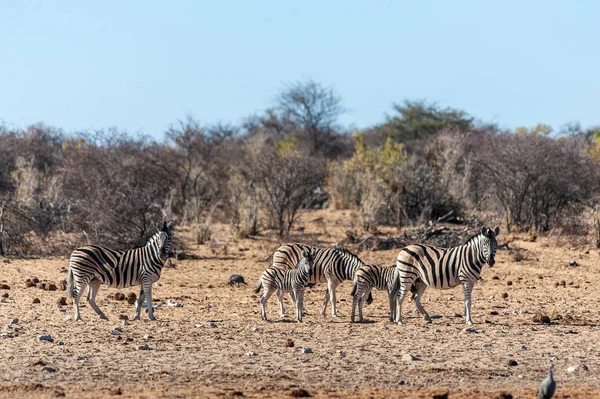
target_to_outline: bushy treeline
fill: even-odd
[[[166,132],[163,142],[129,135],[114,129],[95,132],[64,134],[61,130],[39,124],[23,130],[0,127],[0,253],[33,254],[66,253],[76,246],[90,242],[125,248],[143,244],[159,221],[168,218],[192,225],[198,244],[211,239],[210,222],[216,218],[231,223],[233,234],[243,238],[271,228],[283,237],[288,235],[301,208],[332,207],[358,210],[361,227],[368,231],[380,225],[402,226],[435,220],[464,221],[479,217],[502,219],[508,227],[536,231],[577,226],[578,231],[600,234],[596,205],[600,167],[600,133],[594,129],[583,130],[575,124],[555,136],[546,125],[509,132],[477,122],[465,112],[420,102],[408,102],[394,106],[394,113],[382,124],[367,129],[350,131],[337,122],[344,109],[337,93],[310,80],[289,85],[277,98],[273,107],[238,124],[206,126],[191,118],[176,123]]]

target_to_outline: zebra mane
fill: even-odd
[[[476,240],[480,236],[482,236],[481,232],[478,232],[466,240],[465,244],[468,244]]]
[[[146,246],[153,245],[156,241],[160,235],[161,233],[161,231],[159,231],[155,233],[149,238],[144,246]]]
[[[341,248],[337,248],[333,250],[337,252],[338,252],[344,257],[348,259],[353,260],[360,263],[360,264],[364,264],[364,263],[358,256],[351,252],[345,249]]]

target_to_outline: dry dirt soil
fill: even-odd
[[[312,397],[429,398],[444,394],[457,398],[535,397],[539,381],[545,376],[549,363],[554,363],[558,398],[581,398],[600,397],[600,274],[598,250],[592,248],[560,246],[547,238],[529,242],[526,236],[501,234],[500,244],[509,240],[511,250],[498,250],[496,267],[485,267],[474,291],[473,314],[476,332],[464,332],[462,290],[426,290],[423,303],[434,319],[430,325],[417,316],[413,303],[405,302],[404,311],[408,324],[398,326],[387,321],[386,293],[375,291],[373,304],[364,308],[368,323],[349,324],[351,282],[345,282],[338,290],[338,316],[322,318],[319,314],[325,289],[321,284],[305,292],[306,315],[302,324],[278,317],[275,296],[268,303],[269,322],[261,321],[256,296],[253,292],[258,276],[270,263],[272,251],[280,244],[275,236],[267,234],[254,239],[234,240],[226,225],[215,225],[211,244],[193,245],[190,232],[182,228],[175,233],[187,238],[193,259],[176,261],[174,267],[165,268],[153,294],[162,306],[155,311],[158,321],[144,320],[123,325],[120,316],[134,314],[134,306],[113,298],[117,290],[101,287],[98,302],[110,321],[99,320],[88,305],[82,308],[84,323],[64,319],[72,313],[72,306],[56,304],[66,293],[25,286],[25,280],[32,277],[58,283],[67,277],[68,257],[30,260],[0,259],[0,280],[11,288],[0,291],[8,296],[0,305],[0,398],[29,397],[158,397],[163,398],[240,396],[249,398],[302,396],[304,388]],[[350,211],[316,211],[303,213],[291,240],[327,246],[344,238],[356,218]],[[365,262],[392,265],[398,250],[357,253]],[[249,286],[231,287],[226,283],[233,272],[244,275]],[[549,324],[533,322],[533,316],[540,311],[553,319]],[[50,334],[55,342],[39,341],[40,335]],[[182,303],[183,307],[166,306],[169,299]],[[583,364],[588,368],[570,372],[566,369]],[[404,354],[412,354],[419,360],[403,361]],[[139,291],[133,288],[121,291],[125,294]],[[13,318],[19,318],[18,324],[8,325]],[[302,348],[311,348],[313,353],[302,353]],[[292,306],[286,298],[287,309],[291,314]],[[147,343],[151,350],[137,349]],[[577,267],[568,265],[575,259]]]

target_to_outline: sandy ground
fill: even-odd
[[[157,323],[146,319],[123,326],[119,315],[133,315],[134,307],[126,302],[108,298],[118,291],[101,287],[97,302],[111,320],[100,321],[88,305],[82,308],[83,323],[65,319],[66,314],[72,315],[72,306],[56,305],[64,291],[45,291],[35,287],[26,288],[23,281],[34,276],[57,283],[66,278],[67,258],[0,261],[0,279],[11,288],[0,291],[9,295],[0,306],[0,397],[158,397],[167,398],[241,396],[246,397],[288,397],[305,388],[313,397],[423,397],[449,393],[450,398],[499,398],[505,392],[517,397],[534,397],[539,381],[545,376],[549,363],[554,363],[558,398],[600,398],[600,314],[598,250],[587,248],[556,247],[549,241],[527,242],[509,235],[511,248],[520,248],[525,260],[514,262],[514,252],[499,250],[495,268],[485,268],[474,291],[473,316],[477,332],[463,332],[461,288],[443,291],[427,289],[423,304],[435,320],[429,325],[417,316],[414,304],[405,301],[404,312],[409,324],[399,326],[388,322],[386,293],[374,292],[375,303],[364,308],[368,324],[349,324],[351,282],[343,283],[338,292],[338,318],[319,316],[325,286],[317,286],[305,293],[306,321],[301,324],[278,317],[275,296],[269,301],[269,322],[261,322],[254,288],[261,271],[268,266],[279,240],[270,235],[244,240],[233,240],[227,226],[215,225],[212,245],[189,245],[197,260],[177,261],[175,268],[165,268],[153,295],[163,304],[156,311]],[[316,211],[303,214],[292,239],[325,246],[343,239],[354,218],[350,212]],[[357,253],[365,262],[393,265],[398,250]],[[249,286],[228,287],[228,277],[235,272],[245,276]],[[532,321],[536,312],[554,313],[554,323],[540,324]],[[569,373],[566,368],[584,363],[587,369]],[[401,357],[409,352],[420,360],[403,361]],[[183,303],[183,307],[168,307],[167,299]],[[42,334],[51,334],[53,343],[38,340]],[[147,343],[151,350],[138,350],[139,346]],[[301,352],[305,347],[313,349],[309,355]],[[288,339],[294,342],[293,348],[285,345]],[[509,360],[517,361],[517,366],[508,366]],[[16,317],[19,324],[7,326]],[[293,305],[286,299],[289,314]],[[580,266],[568,266],[574,259]],[[41,371],[50,366],[55,372]],[[555,285],[564,280],[565,287]],[[138,292],[137,288],[121,292]]]

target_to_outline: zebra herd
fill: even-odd
[[[465,317],[467,324],[472,324],[471,313],[471,292],[484,264],[494,267],[499,228],[491,229],[483,227],[480,233],[472,237],[463,245],[448,249],[418,244],[409,245],[401,250],[397,257],[395,266],[388,267],[366,264],[351,252],[341,249],[311,247],[304,244],[286,244],[279,247],[273,255],[273,264],[262,273],[255,292],[263,291],[259,298],[262,319],[267,320],[266,304],[270,296],[276,292],[279,303],[280,316],[285,317],[283,298],[285,293],[290,293],[295,304],[297,321],[302,322],[302,314],[304,289],[311,284],[327,283],[321,315],[326,316],[327,306],[331,301],[331,314],[336,317],[336,287],[345,280],[353,280],[352,322],[355,321],[356,306],[358,305],[359,321],[363,321],[362,307],[365,300],[370,304],[372,288],[388,292],[390,320],[403,324],[401,311],[404,298],[410,290],[417,308],[425,320],[430,321],[430,317],[421,304],[421,298],[427,287],[446,289],[462,285],[464,295]],[[73,301],[76,320],[81,320],[79,302],[84,291],[88,287],[87,300],[91,307],[102,319],[106,319],[105,314],[98,308],[95,299],[101,284],[118,288],[140,285],[140,293],[136,303],[135,319],[139,320],[142,306],[145,300],[150,320],[155,320],[152,304],[152,284],[158,280],[169,255],[172,238],[172,223],[165,222],[143,247],[122,251],[91,245],[76,249],[71,255],[67,281],[67,293]]]
[[[464,296],[465,319],[467,324],[472,325],[471,310],[471,294],[475,283],[480,277],[482,266],[487,263],[490,267],[494,267],[499,227],[492,230],[484,226],[480,233],[472,237],[463,245],[448,249],[419,244],[410,245],[402,249],[397,257],[395,266],[387,267],[365,264],[355,255],[345,250],[335,249],[315,248],[302,244],[286,244],[278,248],[273,255],[273,264],[261,275],[255,293],[263,286],[263,292],[259,297],[262,318],[266,320],[266,302],[277,286],[288,286],[292,284],[303,289],[310,283],[328,283],[321,315],[325,317],[328,300],[331,301],[332,315],[336,317],[336,287],[344,280],[353,280],[353,300],[351,321],[355,321],[356,307],[358,303],[359,321],[363,321],[362,309],[365,296],[370,295],[373,288],[388,291],[390,320],[402,325],[402,304],[408,291],[412,292],[416,307],[426,321],[432,320],[421,304],[421,298],[427,287],[446,289],[462,285]],[[278,297],[281,318],[285,316],[283,304],[284,291],[279,288]],[[296,305],[297,321],[301,321],[302,301],[293,300]],[[312,266],[306,273],[290,273],[301,265],[304,268],[312,262]],[[273,282],[272,276],[277,276],[278,282]]]

